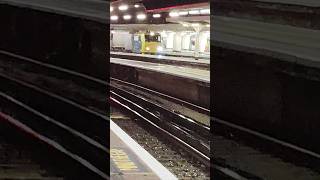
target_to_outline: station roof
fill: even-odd
[[[159,24],[176,23],[180,23],[179,19],[187,20],[191,20],[193,22],[197,21],[200,23],[210,23],[210,5],[208,0],[190,0],[182,1],[174,0],[170,1],[166,0],[117,0],[111,2],[110,9],[110,20],[111,24]]]

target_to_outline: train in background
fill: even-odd
[[[163,32],[159,33],[155,32],[143,32],[131,33],[127,31],[111,31],[110,38],[110,46],[112,51],[117,51],[138,53],[145,54],[164,54],[167,52],[187,52],[187,51],[191,52],[195,50],[195,46],[196,36],[194,32]],[[199,36],[201,37],[200,52],[203,53],[210,53],[210,32],[204,32]]]
[[[140,32],[132,34],[128,32],[122,31],[118,31],[116,32],[112,32],[110,38],[110,44],[111,50],[116,51],[121,51],[128,52],[153,54],[160,54],[163,49],[161,42],[161,36],[159,33],[149,32]]]

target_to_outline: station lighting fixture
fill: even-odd
[[[121,11],[124,11],[128,9],[128,5],[122,5],[117,8]]]
[[[192,15],[196,15],[200,14],[199,10],[192,10],[188,12],[190,13],[188,14]]]
[[[137,17],[138,20],[142,20],[146,19],[146,15],[144,14],[138,14]]]
[[[153,17],[156,18],[160,18],[161,16],[161,14],[153,14]]]
[[[206,27],[210,27],[210,24],[206,24]]]
[[[146,47],[146,50],[149,51],[151,49],[148,47]]]
[[[112,30],[111,33],[114,34],[116,32]]]
[[[125,20],[130,20],[131,19],[131,15],[124,15],[123,18]]]
[[[156,34],[154,32],[150,32],[150,35],[153,36]]]
[[[169,15],[171,17],[178,17],[179,15],[179,13],[177,12],[170,12]]]
[[[139,4],[135,4],[134,6],[135,8],[139,8],[141,6]]]
[[[110,12],[112,12],[114,8],[111,6],[110,7]]]
[[[200,13],[203,14],[210,14],[210,9],[204,9],[200,10]]]
[[[188,15],[188,12],[186,11],[182,11],[178,13],[179,15],[183,16]]]
[[[114,15],[112,17],[111,15],[111,20],[114,21],[118,20],[118,16]]]
[[[192,23],[191,26],[195,27],[199,27],[201,25],[197,23]]]

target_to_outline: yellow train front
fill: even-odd
[[[150,32],[152,33],[138,33],[134,35],[134,40],[133,51],[137,53],[148,54],[158,54],[162,52],[163,50],[161,43],[161,37],[159,33],[154,33]]]

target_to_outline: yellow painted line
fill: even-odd
[[[113,161],[117,167],[120,171],[139,171],[139,169],[137,165],[132,161],[130,159],[127,153],[121,149],[111,149],[110,151],[110,155]]]
[[[160,179],[167,180],[178,180],[178,178],[174,175],[158,161],[153,157],[144,149],[127,134],[117,125],[111,120],[110,121],[110,130],[118,136],[122,142],[130,148],[130,149],[139,159],[141,161],[149,168],[150,168],[152,172],[156,174]]]
[[[155,174],[151,172],[146,173],[140,172],[127,172],[124,174],[131,175],[144,175],[148,176],[148,175],[152,176]],[[111,175],[117,175],[120,173],[111,173]]]
[[[111,119],[131,119],[129,117],[121,115],[111,115]]]

